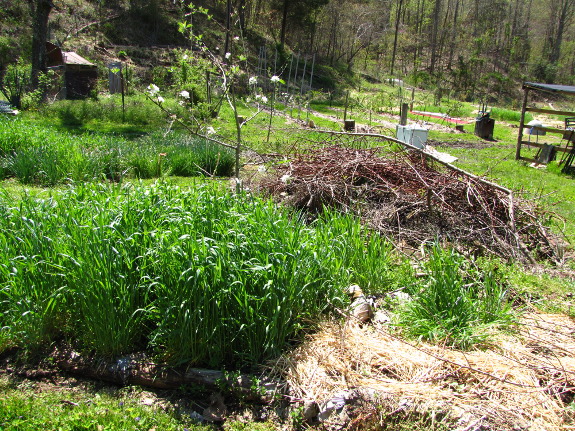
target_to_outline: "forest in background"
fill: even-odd
[[[193,29],[214,52],[227,53],[232,37],[242,37],[252,54],[252,63],[256,68],[258,50],[262,46],[279,52],[280,62],[289,51],[315,57],[318,63],[345,76],[362,73],[376,79],[397,78],[418,86],[469,101],[485,100],[502,103],[516,102],[517,91],[524,80],[573,84],[575,80],[575,61],[573,21],[575,13],[575,0],[402,0],[205,0],[192,2],[198,8],[206,8],[212,20],[202,13],[190,14],[186,3],[176,0],[54,0],[48,26],[48,39],[67,50],[74,50],[97,62],[103,49],[113,46],[132,46],[143,48],[153,46],[190,47],[189,39],[177,31],[182,20],[193,20]],[[33,6],[45,0],[3,0],[0,5],[0,73],[19,58],[28,63],[31,53]],[[166,65],[156,56],[146,66]]]

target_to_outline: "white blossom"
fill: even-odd
[[[284,174],[286,175],[283,175],[280,179],[282,182],[286,184],[290,181],[291,177],[289,174]]]
[[[150,84],[147,88],[148,91],[151,96],[153,96],[159,92],[159,87],[154,84]]]
[[[233,39],[235,40],[233,41],[239,41],[240,39],[240,37],[239,36],[235,36]]]
[[[209,135],[214,134],[216,133],[215,129],[211,126],[209,126],[208,128],[207,126],[206,133]]]
[[[228,59],[231,57],[231,53],[230,52],[226,52],[225,54],[225,58]]]
[[[257,83],[257,78],[256,76],[252,76],[251,78],[250,76],[248,83],[249,81],[249,85],[256,85]]]
[[[157,99],[158,103],[162,104],[160,103],[163,103],[165,101],[163,97],[159,96],[158,97]]]
[[[184,54],[182,57],[183,60],[187,60],[189,58],[187,54]]]
[[[268,103],[268,98],[266,96],[262,96],[261,99],[263,103]]]
[[[188,99],[190,98],[190,95],[188,91],[184,90],[179,93],[179,96],[183,98]]]
[[[280,82],[280,80],[279,76],[275,75],[270,78],[271,82],[275,83]]]

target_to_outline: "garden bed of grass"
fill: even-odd
[[[308,227],[296,215],[248,194],[236,195],[209,185],[199,185],[186,191],[162,183],[150,187],[94,184],[67,187],[46,199],[24,195],[16,199],[4,194],[0,198],[2,213],[2,252],[0,264],[1,350],[15,348],[35,351],[63,338],[80,349],[104,356],[113,356],[146,349],[167,363],[225,368],[253,366],[277,355],[322,313],[345,303],[344,287],[357,280],[385,289],[395,279],[390,270],[393,260],[390,244],[376,236],[369,236],[354,217],[327,213]]]
[[[151,178],[166,175],[189,176],[230,176],[234,170],[235,162],[232,151],[202,139],[186,136],[181,133],[157,131],[134,140],[128,140],[120,135],[84,133],[79,135],[49,127],[38,126],[34,122],[25,120],[0,118],[0,179],[14,178],[23,184],[48,186],[77,181],[97,181],[106,180],[119,181],[126,178]]]

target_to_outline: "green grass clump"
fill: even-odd
[[[345,302],[343,291],[353,281],[359,281],[369,289],[385,289],[393,278],[390,274],[393,264],[389,243],[376,236],[369,237],[355,218],[330,213],[308,226],[287,210],[244,193],[233,195],[209,184],[199,185],[187,191],[163,183],[150,186],[88,184],[53,192],[49,199],[24,195],[16,201],[6,194],[0,197],[0,205],[5,215],[0,221],[0,328],[0,350],[12,347],[34,350],[63,337],[79,348],[110,356],[146,349],[153,351],[167,363],[227,367],[254,365],[277,355],[324,312]]]
[[[163,409],[158,406],[148,406],[140,404],[136,391],[128,392],[124,389],[115,391],[107,390],[95,391],[89,388],[76,387],[73,391],[58,387],[41,389],[17,384],[3,377],[0,381],[0,429],[7,431],[31,431],[40,429],[68,431],[89,430],[138,430],[147,431],[153,429],[169,431],[180,431],[184,429],[191,431],[205,431],[214,430],[213,426],[196,425],[188,415],[178,413],[172,409]]]
[[[521,112],[503,108],[497,108],[495,107],[491,109],[491,117],[497,120],[511,122],[515,122],[519,123],[521,118]],[[531,113],[525,113],[525,121],[526,123],[534,119]]]
[[[442,249],[437,245],[431,249],[429,259],[425,265],[427,279],[424,285],[414,287],[414,298],[400,311],[400,324],[409,335],[423,339],[464,348],[484,340],[489,335],[488,328],[499,325],[508,326],[514,322],[514,316],[508,299],[507,285],[496,265],[488,262],[481,266],[474,264],[453,250]]]
[[[139,178],[148,178],[159,176],[157,171],[159,167],[162,174],[187,177],[208,175],[223,176],[230,176],[234,174],[235,160],[234,153],[228,149],[201,138],[188,136],[180,132],[162,133],[155,132],[137,141],[139,151],[134,154],[132,164],[137,167],[135,160],[141,157],[143,153],[149,153],[151,157],[147,158],[149,164],[149,160],[153,161],[147,171],[138,167],[137,172]],[[158,161],[158,157],[164,157],[163,161]]]
[[[152,178],[164,175],[193,176],[215,175],[220,176],[230,176],[234,173],[235,159],[230,150],[196,137],[173,133],[163,134],[158,133],[133,141],[129,141],[119,136],[87,133],[79,135],[59,131],[54,128],[38,126],[30,122],[15,120],[0,120],[0,179],[15,178],[23,184],[51,186],[72,181],[92,181],[104,178],[115,181],[127,178]]]
[[[128,124],[140,126],[156,126],[161,127],[165,121],[164,117],[153,103],[149,102],[143,94],[125,97],[125,106],[123,110],[121,95],[114,95],[102,97],[98,100],[87,99],[83,100],[63,100],[44,105],[41,112],[42,116],[59,120],[63,126],[75,128],[89,127],[94,123],[106,122],[120,124]]]

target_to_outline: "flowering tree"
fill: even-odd
[[[208,15],[208,11],[190,4],[188,7],[187,20],[179,24],[179,30],[189,36],[192,47],[197,48],[203,58],[207,60],[211,68],[210,73],[217,76],[217,88],[221,99],[230,106],[233,113],[233,121],[235,125],[235,137],[232,142],[226,142],[209,123],[209,118],[196,116],[191,92],[187,89],[178,89],[177,94],[181,106],[187,110],[186,116],[178,115],[166,108],[164,98],[160,93],[160,88],[155,84],[150,84],[147,88],[147,94],[150,100],[167,113],[172,122],[176,122],[186,128],[190,133],[227,148],[235,149],[236,162],[235,173],[239,185],[241,151],[244,146],[242,139],[242,128],[263,110],[268,102],[267,97],[259,93],[257,77],[248,78],[248,88],[253,99],[249,98],[245,102],[255,101],[255,104],[244,103],[237,94],[236,88],[247,70],[247,57],[241,53],[241,36],[231,37],[230,51],[221,56],[217,56],[204,44],[202,36],[194,33],[192,17],[196,14],[200,13]],[[276,84],[281,81],[278,76],[273,76],[271,80],[274,88],[271,99],[270,128],[275,96]],[[250,115],[246,119],[239,115],[238,110],[239,103],[251,109]],[[180,61],[191,61],[191,57],[182,56]],[[241,54],[233,54],[237,50]]]
[[[275,101],[277,86],[278,83],[284,84],[286,83],[282,80],[276,75],[275,75],[271,77],[271,81],[273,85],[272,97],[268,128],[267,138],[266,142],[269,142],[271,130],[272,121],[274,113]]]

